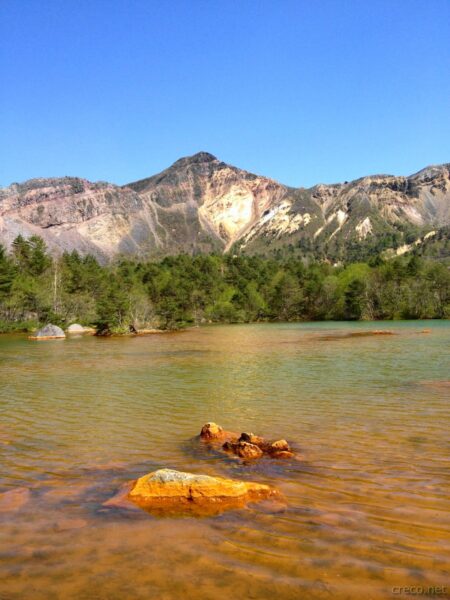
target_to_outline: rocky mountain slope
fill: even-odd
[[[119,254],[132,254],[144,257],[157,257],[182,252],[229,251],[251,253],[303,255],[338,260],[389,249],[400,253],[413,244],[419,244],[450,224],[450,164],[429,167],[410,177],[398,177],[383,175],[365,177],[349,183],[295,189],[223,163],[210,154],[202,152],[190,157],[182,158],[160,174],[121,187],[103,182],[92,183],[79,178],[37,179],[0,189],[0,243],[8,246],[17,235],[40,235],[54,251],[77,250],[84,254],[91,253],[104,262]]]

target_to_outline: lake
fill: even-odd
[[[450,527],[449,472],[450,322],[413,322],[269,324],[210,326],[177,333],[125,338],[76,337],[62,341],[30,342],[23,336],[0,336],[0,492],[21,488],[29,490],[15,509],[0,511],[0,596],[1,600],[102,599],[279,599],[320,598],[347,599],[405,597],[404,587],[416,586],[437,596],[449,582]],[[279,513],[257,505],[207,518],[159,518],[142,511],[103,507],[123,483],[161,467],[257,481],[277,486],[287,499],[287,509]],[[233,431],[250,431],[272,439],[287,438],[302,460],[264,460],[249,465],[203,450],[195,438],[206,421],[214,421]],[[391,329],[396,335],[348,335],[376,330]]]

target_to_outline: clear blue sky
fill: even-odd
[[[154,174],[181,157],[205,149],[225,161],[295,186],[349,180],[370,173],[410,174],[429,164],[450,161],[450,0],[54,0],[0,0],[0,186],[34,177],[72,175],[122,184]]]

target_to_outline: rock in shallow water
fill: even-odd
[[[171,515],[174,511],[182,513],[187,512],[196,514],[200,516],[219,513],[229,509],[245,507],[249,502],[256,502],[270,498],[281,498],[279,492],[268,485],[189,473],[168,469],[162,469],[146,475],[137,480],[128,494],[128,498],[142,508],[150,510],[157,509],[164,514],[164,509]]]
[[[287,441],[283,439],[274,442],[270,445],[269,450],[271,452],[278,452],[285,451],[289,452],[290,448]]]
[[[255,444],[243,441],[239,441],[236,443],[230,442],[226,442],[223,446],[224,450],[233,452],[236,455],[240,457],[248,460],[261,458],[263,456],[263,452],[261,448]]]
[[[286,440],[282,439],[273,442],[267,441],[263,438],[252,433],[245,432],[241,433],[240,437],[235,433],[226,431],[220,426],[215,423],[211,422],[206,424],[201,428],[200,439],[213,447],[220,443],[222,450],[245,460],[251,460],[258,459],[266,455],[272,458],[294,458],[295,456]]]
[[[265,440],[263,438],[252,433],[243,432],[240,437],[238,441],[239,442],[247,442],[258,446],[262,446],[265,444]]]
[[[220,426],[213,422],[209,422],[204,425],[201,430],[200,434],[200,438],[204,441],[209,442],[229,440],[237,440],[237,434],[233,432],[226,431]]]
[[[36,340],[57,339],[66,337],[64,331],[59,327],[52,324],[48,324],[36,332],[33,336],[29,336],[29,339]]]
[[[201,438],[207,440],[215,439],[219,438],[223,436],[223,428],[215,423],[211,422],[207,423],[202,427],[200,435]]]

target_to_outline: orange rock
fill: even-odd
[[[240,437],[238,441],[239,442],[245,442],[256,445],[260,447],[264,446],[266,442],[265,442],[264,438],[263,438],[252,433],[249,433],[243,432]]]
[[[235,433],[226,431],[220,426],[215,423],[208,423],[203,426],[199,437],[204,441],[214,444],[221,443],[224,451],[232,453],[241,458],[249,460],[261,458],[264,454],[268,454],[273,458],[283,458],[292,457],[293,453],[287,441],[283,439],[270,443],[263,438],[252,433],[244,432],[238,437]]]
[[[284,452],[282,451],[290,452],[291,450],[287,441],[283,439],[276,441],[271,444],[268,450],[271,453]]]
[[[234,440],[238,437],[235,433],[224,430],[222,427],[213,422],[205,424],[202,428],[200,434],[200,438],[205,441],[209,442],[220,441],[223,443],[224,440]]]
[[[248,459],[258,459],[263,455],[263,451],[257,445],[242,441],[236,442],[238,443],[226,442],[223,446],[224,450],[232,452],[241,458]]]
[[[142,508],[164,510],[171,512],[178,511],[183,512],[187,511],[202,514],[210,514],[233,508],[244,507],[247,503],[281,496],[273,487],[262,484],[181,472],[169,469],[162,469],[146,475],[137,480],[128,494],[128,498]]]
[[[201,430],[200,436],[202,439],[209,440],[215,439],[223,437],[224,431],[222,427],[213,422],[211,422],[204,425]]]

